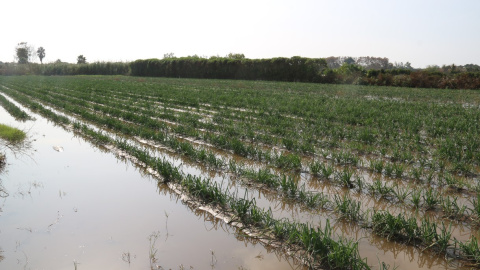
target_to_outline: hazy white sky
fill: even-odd
[[[128,61],[147,58],[162,58],[165,53],[173,52],[177,56],[197,55],[202,56],[225,55],[231,52],[244,53],[247,58],[291,57],[297,55],[307,57],[350,56],[366,56],[387,57],[392,62],[411,62],[413,67],[423,67],[431,65],[480,63],[480,0],[318,0],[298,0],[294,1],[272,0],[239,1],[219,0],[185,0],[169,1],[137,0],[133,1],[79,0],[0,0],[0,16],[2,23],[0,38],[0,61],[13,62],[16,44],[24,41],[36,47],[44,46],[46,53],[45,63],[60,59],[66,62],[75,62],[78,55],[83,54],[88,62],[99,61]]]

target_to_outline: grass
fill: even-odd
[[[3,106],[7,112],[8,112],[16,119],[20,121],[33,120],[31,116],[30,116],[25,112],[19,108],[14,104],[7,99],[2,95],[0,93],[0,106]]]
[[[16,128],[11,127],[3,124],[0,124],[0,138],[8,142],[13,144],[18,143],[22,141],[26,138],[26,133]]]

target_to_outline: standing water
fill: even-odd
[[[37,120],[23,123],[16,121],[0,106],[0,122],[27,131],[29,147],[16,152],[2,148],[7,157],[7,166],[0,175],[0,187],[4,191],[0,201],[0,269],[299,269],[303,268],[284,256],[242,235],[239,231],[203,212],[190,208],[163,184],[158,184],[157,180],[144,173],[129,162],[117,159],[113,154],[93,146],[88,142],[30,112]]]

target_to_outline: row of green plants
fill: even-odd
[[[178,151],[176,152],[182,153],[187,155],[195,160],[197,156],[204,157],[210,156],[210,164],[207,163],[207,165],[213,165],[218,168],[222,166],[223,161],[215,158],[212,153],[206,154],[205,150],[201,150],[197,152],[190,144],[184,142],[180,143],[176,140],[171,138],[167,138],[165,134],[161,133],[154,134],[154,132],[148,131],[150,136],[144,136],[147,131],[142,131],[142,137],[150,138],[155,137],[155,141],[160,142]],[[345,184],[348,188],[353,186],[352,181],[352,173],[347,170],[337,174],[336,175],[335,179],[339,179],[340,182]],[[80,109],[72,111],[83,116],[87,119],[100,123],[104,123],[104,121],[99,120],[93,116],[89,116],[85,117],[85,113]],[[289,159],[284,157],[285,158],[279,158],[276,163],[285,164],[295,164],[295,162],[288,162]],[[110,126],[110,128],[114,128],[116,130],[120,130],[127,134],[132,135],[130,131],[126,132],[127,127],[117,128],[113,125]],[[281,183],[277,179],[276,183]],[[122,125],[122,123],[118,123],[118,125]],[[377,164],[376,170],[378,170],[378,166]],[[417,201],[416,207],[418,207],[418,203]],[[416,199],[411,201],[416,202]],[[314,173],[315,175],[315,169],[313,169]],[[398,175],[398,168],[396,172]],[[315,168],[312,165],[311,168]]]
[[[213,165],[217,167],[221,166],[222,162],[214,157],[212,153],[206,153],[203,149],[197,154],[196,152],[190,144],[183,142],[178,142],[177,140],[167,136],[166,133],[159,133],[155,134],[155,132],[151,130],[147,130],[142,127],[138,129],[134,128],[133,131],[126,125],[118,121],[113,123],[109,120],[100,120],[96,115],[92,115],[81,109],[75,109],[72,111],[90,120],[105,124],[109,127],[123,132],[132,135],[132,132],[137,131],[143,138],[149,138],[168,146],[174,149],[174,150],[179,149],[177,152],[183,153],[195,158],[200,157],[201,161],[207,158],[211,161],[209,165]],[[281,168],[293,169],[297,168],[301,168],[300,158],[295,155],[280,155],[272,159],[269,152],[261,155],[268,157],[267,160],[273,161],[274,164]],[[257,156],[258,150],[252,147],[248,148],[244,150],[242,145],[237,141],[234,142],[238,144],[233,148],[235,153],[245,156],[247,156],[253,152]],[[135,119],[128,118],[134,122]],[[141,121],[139,118],[135,121]],[[143,122],[144,126],[146,124],[144,120]],[[110,114],[114,112],[108,111]],[[63,98],[68,99],[68,96]],[[338,160],[340,157],[336,157]],[[102,112],[105,113],[104,109]],[[398,174],[398,169],[396,173]],[[250,149],[250,151],[246,150]]]
[[[464,181],[457,181],[458,177],[445,178],[445,179],[449,180],[450,179],[455,180],[450,183],[442,182],[444,178],[440,178],[436,178],[439,180],[437,182],[441,185],[447,184],[452,187],[457,186],[460,191],[464,186],[471,190],[475,190],[478,186],[472,186],[467,182],[461,183]],[[419,180],[419,177],[425,178],[426,183],[431,183],[432,176],[431,172],[427,173],[424,169],[414,168],[408,174],[414,179]],[[236,140],[235,144],[238,153],[246,152],[240,143]],[[388,175],[391,168],[396,166],[386,162],[384,173]],[[292,162],[288,163],[282,162],[288,165],[282,165],[285,166],[291,166],[288,164],[300,164],[299,162],[295,163]],[[176,132],[184,132],[180,129],[176,129],[175,133]],[[284,158],[283,160],[286,161],[291,160],[291,159]],[[340,158],[336,157],[333,159],[339,159],[340,161],[343,157]],[[298,161],[299,160],[296,156],[292,156]],[[401,170],[401,165],[396,167]],[[246,149],[255,150],[251,147]],[[351,157],[355,157],[355,155],[350,154]],[[397,169],[397,175],[399,174]],[[149,122],[154,122],[153,120]],[[254,153],[254,151],[249,151]],[[293,166],[300,167],[295,165]],[[425,164],[421,164],[422,166]],[[378,163],[377,161],[374,162]],[[468,185],[463,184],[469,184]],[[193,130],[195,129],[190,129]],[[378,164],[377,167],[378,169]]]
[[[314,196],[306,196],[304,191],[300,190],[298,195],[295,192],[299,190],[295,183],[290,179],[287,182],[285,176],[281,182],[275,175],[266,173],[266,171],[259,171],[258,174],[260,182],[262,179],[270,179],[270,186],[277,186],[281,185],[285,193],[290,193],[291,196],[301,198],[310,205],[315,205],[318,198]],[[174,140],[167,140],[169,146],[181,153],[185,154],[194,160],[199,157],[203,157],[205,159],[210,156],[208,165],[213,165],[217,167],[222,166],[223,161],[219,159],[216,159],[212,153],[206,154],[205,150],[196,150],[189,144],[184,142],[180,143]],[[359,186],[365,186],[357,176],[353,181],[353,171],[348,168],[340,172],[336,172],[334,175],[334,179],[341,184],[352,189],[354,182]],[[378,190],[383,197],[389,197],[390,191],[393,195],[393,188],[382,185],[378,181],[369,187],[370,190]],[[428,208],[432,208],[441,202],[438,199],[438,193],[432,201],[430,196],[423,194],[423,197]],[[420,197],[420,193],[407,193],[412,196],[411,201],[415,207],[419,208]],[[335,171],[333,167],[321,168],[324,177],[326,178]],[[310,167],[313,174],[317,174],[321,165],[313,163]],[[452,214],[452,206],[459,207],[455,204],[449,207],[444,207],[448,214]],[[251,173],[242,173],[245,175],[256,175]],[[323,200],[319,201],[324,205]],[[405,190],[402,194],[407,194]],[[164,138],[165,138],[163,134],[159,133]],[[455,216],[459,216],[458,212]]]
[[[17,120],[22,121],[32,120],[32,117],[30,116],[24,111],[19,108],[2,95],[0,95],[0,106],[1,106],[11,115]]]
[[[95,142],[103,144],[110,144],[134,157],[140,162],[158,172],[164,182],[173,182],[179,184],[183,191],[206,204],[211,204],[231,214],[249,228],[253,228],[268,235],[273,236],[275,240],[280,241],[292,246],[297,246],[304,250],[310,266],[319,264],[334,269],[370,269],[367,263],[360,258],[356,242],[342,238],[336,240],[337,236],[333,235],[331,227],[328,223],[323,229],[319,227],[313,227],[307,224],[292,222],[285,219],[278,220],[273,217],[271,211],[266,211],[257,207],[255,201],[237,197],[235,193],[231,193],[221,188],[218,184],[202,178],[182,173],[180,169],[164,159],[151,156],[148,150],[141,149],[128,143],[124,140],[114,140],[104,133],[93,130],[77,122],[73,123],[67,117],[59,115],[52,117],[55,113],[28,99],[24,98],[19,101],[56,123],[65,125],[72,124],[75,131],[81,133]]]
[[[392,156],[392,160],[396,160],[410,162],[413,160],[413,156],[407,151],[400,152],[395,149]],[[185,129],[182,127],[178,127],[175,132],[185,133],[192,136],[198,136],[199,134],[197,130],[195,129],[197,125],[195,123],[197,122],[183,122],[184,125],[192,124],[190,129]],[[130,112],[136,108],[137,112],[139,111],[137,110],[144,111],[140,108],[138,108],[139,104],[136,104],[136,107],[126,107],[123,109],[127,112],[120,115],[125,119],[130,120],[135,119],[136,114]],[[186,119],[185,121],[198,120],[198,119],[190,117],[182,117],[184,116],[177,117],[169,113],[167,114],[163,113],[163,114],[159,116],[172,121],[180,121]],[[247,152],[248,149],[243,149],[246,147],[237,147],[237,152]],[[290,143],[287,144],[286,141],[293,141],[290,139],[284,139],[285,144],[290,146]],[[109,106],[123,105],[118,103],[114,103]],[[337,155],[343,153],[334,153],[331,155]],[[238,142],[235,142],[234,145],[239,146]],[[137,121],[141,116],[136,116]],[[459,166],[457,166],[454,170],[458,170]],[[446,165],[439,164],[439,167]],[[201,128],[208,127],[204,125]],[[226,134],[232,136],[235,134]],[[96,96],[97,102],[98,100],[98,96]],[[119,113],[114,111],[111,113]],[[153,117],[152,114],[147,114]],[[426,159],[421,159],[420,162],[424,160]],[[426,165],[424,164],[420,164],[421,166]],[[390,168],[387,165],[386,169]],[[82,96],[78,97],[82,98]],[[289,147],[287,146],[287,150]],[[152,122],[151,120],[148,121]]]
[[[185,189],[191,194],[207,203],[212,203],[218,206],[225,206],[228,200],[222,194],[222,190],[217,184],[188,174],[186,178],[180,182]],[[182,178],[182,173],[175,167],[163,159],[155,158],[150,157],[148,151],[142,150],[130,145],[124,141],[115,141],[115,145],[120,149],[127,152],[142,162],[155,169],[163,177],[165,181],[177,181]],[[257,226],[261,225],[262,215],[256,215],[263,211],[257,208],[249,209],[248,207],[255,207],[254,201],[248,201],[244,199],[241,203],[234,201],[233,208],[230,203],[226,209],[233,209],[240,212],[239,216],[241,221],[252,226]],[[428,223],[431,229],[423,230],[414,230],[414,232],[424,239],[429,239],[430,243],[436,247],[442,247],[441,251],[445,251],[450,246],[449,239],[450,233],[442,230],[440,234],[434,234],[436,228],[434,223],[423,220],[421,224]],[[357,220],[361,218],[359,203],[354,201],[348,197],[343,197],[335,196],[335,207],[342,215],[342,217],[353,220]],[[82,125],[80,129],[97,142],[106,143],[113,141],[103,134],[94,131]],[[471,260],[475,259],[475,252],[471,253],[471,247],[477,244],[473,237],[470,242],[464,243],[459,242],[460,248],[459,252],[462,252],[467,259]],[[294,193],[293,182],[284,178],[280,183],[284,191]],[[372,217],[372,225],[375,231],[377,227],[385,228],[379,220],[377,212]],[[281,234],[279,239],[286,240],[288,235],[288,239],[296,239],[289,234]],[[273,219],[270,214],[266,219],[271,222]],[[388,228],[383,230],[380,234],[385,234]],[[80,124],[75,124],[74,127],[79,128]],[[328,265],[331,266],[332,261],[327,261]],[[350,250],[349,255],[355,254]],[[346,241],[351,245],[355,243]],[[239,210],[234,207],[239,205]],[[264,171],[262,175],[268,175]],[[281,225],[286,226],[287,222]],[[327,200],[322,197],[322,201]],[[254,215],[249,216],[250,212]],[[307,235],[301,237],[304,239]],[[340,264],[344,266],[349,264]],[[328,224],[327,229],[330,231]],[[287,241],[290,243],[298,243]],[[303,227],[308,226],[304,224]]]
[[[357,108],[353,107],[352,100],[344,100],[351,104],[346,104],[341,100],[342,104],[330,104],[333,106],[320,106],[315,108],[323,108],[327,107],[340,108],[347,109],[350,113],[355,114],[354,118],[345,114],[334,111],[329,110],[325,111],[322,111],[321,115],[324,119],[321,121],[325,122],[325,118],[331,122],[340,121],[339,124],[344,125],[344,124],[357,125],[366,125],[365,121],[360,117],[355,117],[356,115],[360,116],[365,113],[372,114],[366,121],[371,121],[378,122],[374,124],[377,125],[382,124],[386,126],[381,128],[384,130],[401,128],[400,129],[404,130],[409,132],[407,133],[415,133],[419,131],[419,126],[424,124],[411,118],[411,113],[403,115],[395,111],[408,109],[406,110],[410,112],[421,110],[424,113],[431,112],[432,108],[435,111],[443,111],[446,109],[441,106],[434,108],[425,107],[425,104],[413,104],[416,106],[413,108],[401,108],[405,106],[394,102],[388,105],[390,108],[384,106],[377,108],[379,104],[370,104],[373,103],[378,103],[378,101],[369,101],[365,104],[357,104],[359,105],[363,105]],[[442,123],[445,125],[455,125],[444,130],[446,131],[441,134],[436,134],[440,136],[445,135],[444,133],[453,132],[456,130],[465,130],[465,127],[468,127],[468,123],[465,119],[470,115],[461,115],[452,119],[447,119],[446,115],[451,116],[456,115],[453,113],[459,109],[457,108],[452,108],[447,111],[443,112],[443,116],[439,115],[435,115],[435,118],[431,117],[427,120],[431,119],[435,121],[434,125],[441,125]],[[282,120],[282,121],[277,124],[282,124],[283,129],[288,129],[289,126],[293,126],[289,123],[295,123],[297,119],[293,119],[289,118],[285,119],[286,117],[274,112],[267,112],[267,115],[265,115],[264,109],[263,112],[259,112],[260,116],[263,114],[270,123],[273,119]],[[182,95],[182,99],[188,98],[190,95],[192,99],[196,100],[198,107],[198,102],[199,94],[204,94],[203,91],[192,96],[192,92],[187,91],[183,94],[188,95],[187,97]],[[292,113],[291,109],[299,108],[296,106],[293,108],[291,100],[289,100],[290,105],[286,109],[290,110],[290,114]],[[335,120],[334,117],[338,119],[338,116],[348,116],[348,118]],[[396,118],[390,119],[389,116],[391,113]],[[116,88],[115,87],[114,91],[124,91],[124,90]],[[216,93],[207,96],[212,99]],[[435,127],[436,128],[431,130],[437,132],[439,127]],[[259,98],[258,94],[253,96],[253,98]],[[313,122],[310,124],[320,124],[320,122]],[[368,107],[372,108],[369,111],[364,109]],[[282,109],[276,104],[275,104],[277,109]],[[161,93],[163,94],[165,89],[163,87]],[[301,95],[300,99],[304,99],[304,95]],[[329,131],[329,126],[326,126],[326,130]],[[302,110],[309,109],[308,107],[306,108],[302,108]],[[316,120],[306,119],[309,121],[314,121]],[[396,125],[397,126],[392,126],[391,122]],[[276,100],[272,100],[276,103],[279,102]],[[271,98],[268,102],[272,103]],[[403,125],[398,126],[399,122]],[[392,134],[394,135],[398,132],[394,132]],[[249,102],[254,100],[248,99]],[[335,102],[340,102],[334,99]],[[385,114],[385,111],[390,112]],[[137,92],[138,88],[134,90]],[[384,103],[388,101],[381,101]],[[442,121],[444,119],[448,122]],[[180,103],[183,101],[177,101]],[[237,111],[236,114],[240,114]],[[476,115],[472,115],[473,118]],[[263,119],[261,116],[259,119]],[[314,119],[318,119],[315,116]],[[288,122],[283,120],[289,120]],[[470,125],[476,123],[470,123]],[[141,91],[144,95],[143,91]]]
[[[348,200],[343,200],[337,199],[335,200],[338,201],[338,209],[347,209],[343,211],[346,213],[352,213],[359,212],[354,210],[348,210],[351,209],[355,209],[356,206],[354,206],[359,204],[348,202]],[[288,183],[288,181],[283,182],[285,183],[284,186],[287,187],[292,186],[292,185]],[[355,214],[346,214],[346,216],[350,216],[354,218]],[[295,188],[287,188],[284,190],[292,190]],[[341,205],[346,205],[344,206],[339,206]],[[346,203],[341,203],[344,202],[345,202],[346,201]]]
[[[81,116],[83,119],[94,122],[121,133],[131,136],[140,136],[141,138],[153,140],[186,154],[190,153],[199,157],[208,158],[220,166],[221,162],[213,158],[212,153],[194,153],[193,149],[189,148],[189,144],[185,142],[181,142],[173,136],[169,136],[164,132],[159,132],[159,128],[164,127],[164,125],[160,125],[157,121],[120,110],[111,107],[109,108],[102,106],[97,107],[99,113],[94,113],[84,108],[86,101],[83,101],[83,105],[74,105],[74,103],[82,103],[82,101],[76,100],[68,97],[41,91],[37,94],[31,92],[27,92],[31,97],[40,98],[45,102],[53,106],[58,106],[71,113]],[[265,161],[280,168],[292,170],[301,170],[301,161],[299,155],[289,154],[282,154],[275,152],[263,150],[250,145],[247,146],[235,138],[231,139],[224,136],[217,136],[212,134],[208,141],[214,143],[214,145],[231,150],[236,154],[247,157],[254,158],[261,161]],[[126,119],[140,124],[127,123],[119,119]],[[66,102],[73,101],[70,103]]]
[[[470,134],[476,134],[477,127],[466,119],[478,118],[478,115],[461,114],[453,118],[459,108],[455,106],[439,115],[431,115],[424,124],[415,120],[415,116],[408,114],[401,117],[403,122],[416,124],[410,128],[406,126],[400,127],[393,126],[388,123],[398,123],[398,119],[384,119],[386,114],[378,114],[384,111],[401,111],[405,109],[397,106],[397,108],[382,108],[369,120],[380,121],[385,125],[379,127],[381,131],[371,128],[356,130],[360,119],[353,121],[349,117],[348,121],[341,120],[337,123],[324,119],[331,116],[313,117],[320,119],[324,122],[312,122],[298,127],[298,118],[287,117],[277,114],[258,115],[257,119],[263,120],[254,126],[250,121],[248,124],[236,121],[224,122],[229,112],[213,117],[214,121],[221,118],[221,127],[229,136],[233,136],[271,143],[283,144],[287,149],[306,152],[312,151],[316,146],[323,147],[333,146],[338,147],[345,145],[349,148],[370,152],[379,150],[386,151],[393,150],[392,156],[403,157],[408,157],[411,152],[418,153],[427,152],[429,147],[439,146],[435,153],[439,161],[443,159],[447,160],[452,170],[472,172],[472,164],[478,163],[479,154],[477,150],[478,139]],[[413,108],[407,108],[411,113],[420,110],[426,112],[446,110],[441,106],[431,108],[419,103]],[[198,117],[189,117],[190,124],[212,129],[219,128],[207,123],[200,123]],[[426,131],[434,138],[439,138],[432,141],[429,136],[422,138],[417,135],[422,129],[420,125],[425,126]],[[252,120],[246,112],[238,112],[232,113],[238,118],[245,118]],[[355,114],[359,114],[363,111],[370,111],[366,108],[355,108]],[[263,127],[260,136],[251,131],[256,131],[258,127]],[[351,109],[351,105],[342,104],[334,106]],[[297,129],[305,130],[300,136],[295,136]],[[280,140],[267,134],[274,134],[284,137]],[[374,104],[367,104],[366,107],[375,108]],[[405,132],[391,132],[399,128]],[[300,137],[301,141],[290,139]],[[351,126],[346,129],[345,123]],[[444,138],[448,133],[450,137]],[[465,137],[466,133],[471,135]],[[374,141],[376,145],[371,145]],[[377,143],[382,144],[377,147]]]
[[[226,149],[234,149],[234,152],[245,156],[249,156],[261,157],[258,159],[262,161],[262,157],[267,157],[266,160],[272,161],[271,156],[268,151],[266,154],[257,148],[251,147],[246,147],[237,140],[233,140],[233,144],[227,145]],[[302,167],[299,157],[295,155],[282,155],[276,157],[271,163],[276,165],[281,168],[295,168],[299,169]],[[387,163],[385,166],[382,161],[371,161],[370,167],[373,171],[382,172],[382,168],[378,167],[385,167],[384,173],[389,176],[394,173],[397,177],[402,175],[402,171],[404,168],[400,165]],[[336,156],[332,155],[332,159],[342,164],[342,162],[348,163],[349,159],[354,163],[358,163],[358,160],[354,155],[341,152]],[[459,190],[463,188],[465,185],[455,177],[446,177],[444,178],[439,178],[439,180],[447,179],[444,183]],[[424,175],[424,171],[413,167],[411,174],[413,179],[420,180],[420,177]],[[221,165],[221,161],[214,159],[211,153],[207,155],[200,153],[200,157],[204,160],[208,155],[213,164],[217,163]],[[174,140],[167,140],[167,144],[170,144],[174,149],[179,147],[179,143]],[[220,139],[214,144],[225,147],[224,137],[215,137]],[[149,130],[148,135],[143,137],[148,138],[153,138],[151,136],[159,136],[164,133],[156,134]],[[125,132],[128,128],[126,124],[115,129],[117,130]],[[181,147],[185,148],[184,152],[191,151],[187,149],[188,145],[184,143]],[[105,124],[110,127],[114,127],[110,120]],[[74,112],[82,114],[82,109],[80,108]],[[166,137],[162,136],[158,141],[164,141]],[[53,95],[50,93],[45,91],[44,95]],[[119,121],[118,125],[123,125]],[[427,178],[431,177],[431,175],[427,175]],[[128,114],[132,116],[136,114]],[[139,118],[138,122],[142,122]],[[109,110],[108,113],[112,113]]]

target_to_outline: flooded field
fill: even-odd
[[[29,143],[18,152],[6,151],[8,164],[0,176],[3,192],[0,216],[0,269],[90,269],[94,268],[177,269],[469,269],[480,266],[478,245],[480,221],[479,171],[480,153],[480,111],[478,106],[463,106],[465,98],[478,105],[478,93],[420,89],[333,86],[287,83],[93,76],[69,77],[0,77],[0,94],[11,104],[35,119],[22,122],[13,118],[24,114],[0,108],[0,122],[27,131]]]
[[[161,184],[128,161],[122,161],[109,152],[98,147],[35,114],[36,121],[17,122],[4,109],[0,108],[1,122],[27,131],[30,146],[18,154],[6,150],[8,164],[0,176],[3,192],[0,207],[0,269],[161,269],[244,269],[303,269],[283,254],[257,243],[255,239],[247,238],[230,226],[206,213],[189,207],[178,198],[165,184]],[[57,151],[60,146],[63,150]]]

